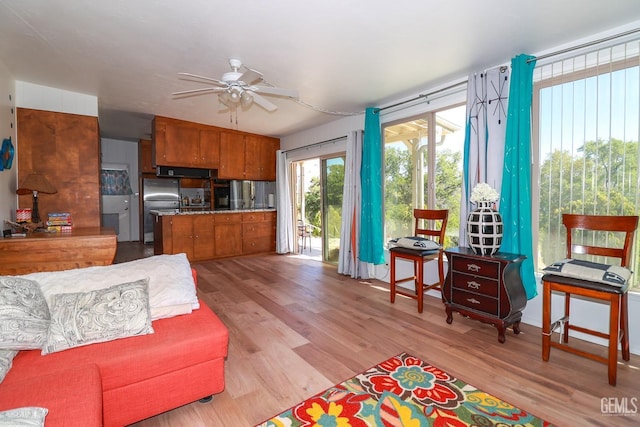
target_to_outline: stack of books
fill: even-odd
[[[72,221],[71,214],[67,212],[52,212],[48,214],[48,219],[46,223],[48,231],[63,232],[68,232],[72,231]]]

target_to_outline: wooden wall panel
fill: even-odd
[[[58,193],[52,195],[40,194],[39,201],[40,216],[44,221],[48,212],[65,211],[71,212],[75,227],[100,227],[100,145],[98,121],[95,117],[38,110],[17,108],[17,134],[18,186],[26,175],[33,171],[43,173],[57,189]],[[32,206],[32,196],[19,196],[18,206],[27,208]]]

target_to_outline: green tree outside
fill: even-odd
[[[588,141],[572,155],[569,151],[555,150],[549,154],[541,165],[540,176],[539,235],[540,268],[566,256],[566,232],[561,219],[563,213],[574,213],[598,215],[638,215],[638,141],[625,142],[613,138],[609,141]],[[606,239],[610,242],[620,241],[621,236],[612,233],[584,235],[582,239]],[[636,249],[634,265],[638,265],[638,253]],[[636,248],[639,239],[636,235]]]

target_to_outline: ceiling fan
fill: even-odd
[[[239,105],[243,108],[248,108],[254,102],[261,107],[270,112],[275,111],[278,107],[261,95],[276,96],[295,99],[299,98],[296,90],[287,89],[270,86],[258,86],[257,84],[264,81],[262,73],[245,66],[246,71],[242,72],[239,71],[243,65],[241,61],[237,59],[230,59],[229,61],[232,71],[224,73],[220,79],[216,79],[212,78],[184,72],[178,74],[197,81],[204,81],[213,83],[213,86],[197,89],[181,91],[172,93],[173,96],[190,95],[197,95],[209,93],[218,93],[218,97],[219,101],[231,110],[235,110]]]

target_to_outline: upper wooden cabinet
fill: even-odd
[[[201,129],[199,132],[199,149],[202,162],[208,164],[207,168],[214,169],[219,169],[220,160],[220,132],[216,129]]]
[[[152,140],[141,139],[139,142],[139,172],[143,174],[156,174],[156,169],[153,163],[152,152]]]
[[[152,136],[155,150],[154,157],[156,165],[189,167],[209,169],[217,169],[219,165],[219,132],[215,130],[206,130],[204,125],[173,119],[155,116],[152,131]]]
[[[226,179],[245,179],[245,135],[238,133],[221,132],[220,141],[220,166],[218,172],[218,177]]]
[[[243,134],[222,132],[220,142],[220,160],[219,177],[227,179],[243,179],[252,180],[275,181],[276,177],[276,152],[279,148],[280,143],[278,139],[269,137],[252,134]]]
[[[245,179],[254,180],[275,181],[276,177],[276,152],[279,148],[280,144],[279,139],[256,135],[247,135],[245,142]]]
[[[155,165],[193,167],[218,170],[217,177],[225,179],[238,179],[276,181],[276,153],[280,145],[279,139],[169,118],[156,116],[154,120],[152,132]]]

